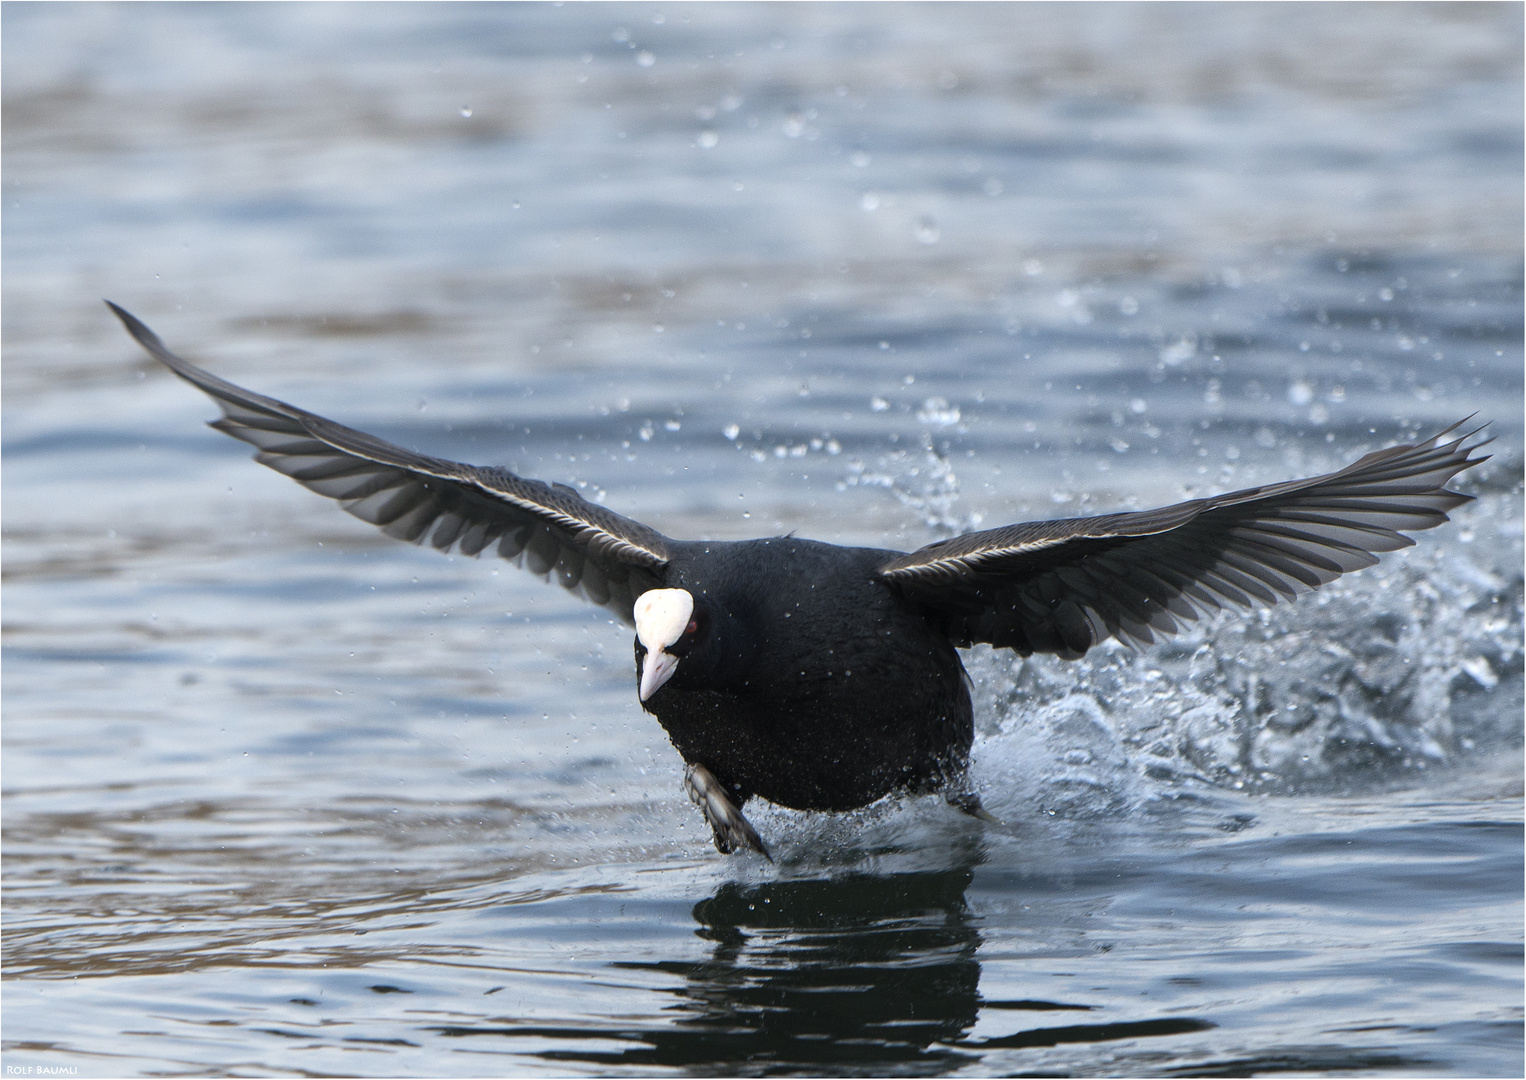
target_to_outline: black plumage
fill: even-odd
[[[489,551],[550,577],[635,626],[639,692],[688,765],[686,783],[725,852],[744,846],[768,854],[740,808],[754,794],[789,808],[851,810],[895,791],[938,791],[970,813],[984,814],[964,780],[974,724],[966,677],[956,649],[978,643],[1075,659],[1108,637],[1143,646],[1224,605],[1274,604],[1378,561],[1375,555],[1413,544],[1403,533],[1435,527],[1469,497],[1444,487],[1455,474],[1482,461],[1454,426],[1423,442],[1375,451],[1339,472],[1139,512],[1021,524],[959,536],[909,552],[832,545],[788,536],[742,542],[681,542],[581,498],[573,489],[522,478],[502,468],[465,465],[412,452],[227,382],[177,357],[140,321],[113,303],[111,308],[146,351],[217,400],[225,416],[211,425],[258,448],[254,457],[399,539],[474,556]]]

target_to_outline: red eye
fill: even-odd
[[[697,620],[691,620],[686,628],[685,633],[688,634],[692,634],[696,632],[698,628],[698,624]]]

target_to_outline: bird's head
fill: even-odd
[[[637,638],[642,650],[639,690],[639,698],[644,703],[673,676],[681,660],[688,655],[701,635],[706,621],[703,607],[697,606],[693,595],[685,589],[650,589],[635,601],[634,614]]]

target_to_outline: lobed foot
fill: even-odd
[[[688,765],[685,774],[685,788],[691,800],[700,808],[713,831],[715,845],[722,854],[729,854],[741,848],[750,848],[772,863],[772,856],[760,836],[729,797],[725,789],[709,770],[702,765]]]

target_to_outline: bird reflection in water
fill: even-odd
[[[858,874],[827,880],[783,880],[750,885],[728,883],[694,908],[698,936],[715,944],[709,959],[618,966],[678,974],[686,981],[676,992],[682,1017],[670,1026],[641,1033],[642,1046],[611,1054],[555,1052],[555,1058],[655,1065],[851,1063],[857,1072],[872,1064],[923,1064],[929,1072],[942,1072],[970,1055],[940,1044],[957,1039],[977,1018],[980,967],[975,957],[979,941],[964,895],[974,875],[970,866],[883,877]]]
[[[613,966],[682,976],[673,1023],[641,1031],[599,1032],[601,1042],[613,1037],[632,1043],[622,1051],[551,1049],[538,1057],[619,1066],[711,1067],[737,1073],[840,1069],[855,1075],[931,1075],[947,1073],[991,1052],[1197,1034],[1216,1026],[1209,1020],[1179,1016],[1128,1021],[1072,1022],[1093,1012],[1094,1005],[1037,1000],[991,1001],[980,998],[979,934],[965,897],[976,860],[951,869],[884,876],[857,874],[829,880],[788,880],[749,885],[728,883],[693,909],[699,936],[715,944],[708,960],[613,964]],[[968,1039],[982,1007],[1010,1014],[1059,1013],[1072,1021],[1058,1026],[1019,1024],[1021,1030],[995,1038]]]
[[[953,868],[890,875],[848,874],[838,878],[726,884],[693,908],[697,936],[712,944],[707,959],[612,963],[610,967],[679,977],[682,982],[665,990],[676,999],[661,1024],[454,1026],[434,1029],[447,1037],[555,1038],[558,1047],[533,1053],[543,1059],[625,1068],[662,1067],[737,1074],[834,1071],[855,1075],[940,1075],[971,1064],[992,1052],[1198,1034],[1216,1027],[1209,1019],[1176,1016],[1126,1020],[1095,1004],[1041,1000],[985,1000],[980,995],[979,930],[966,898],[980,856],[971,850]],[[969,1037],[982,1008],[1011,1018],[1017,1030],[993,1037]]]

